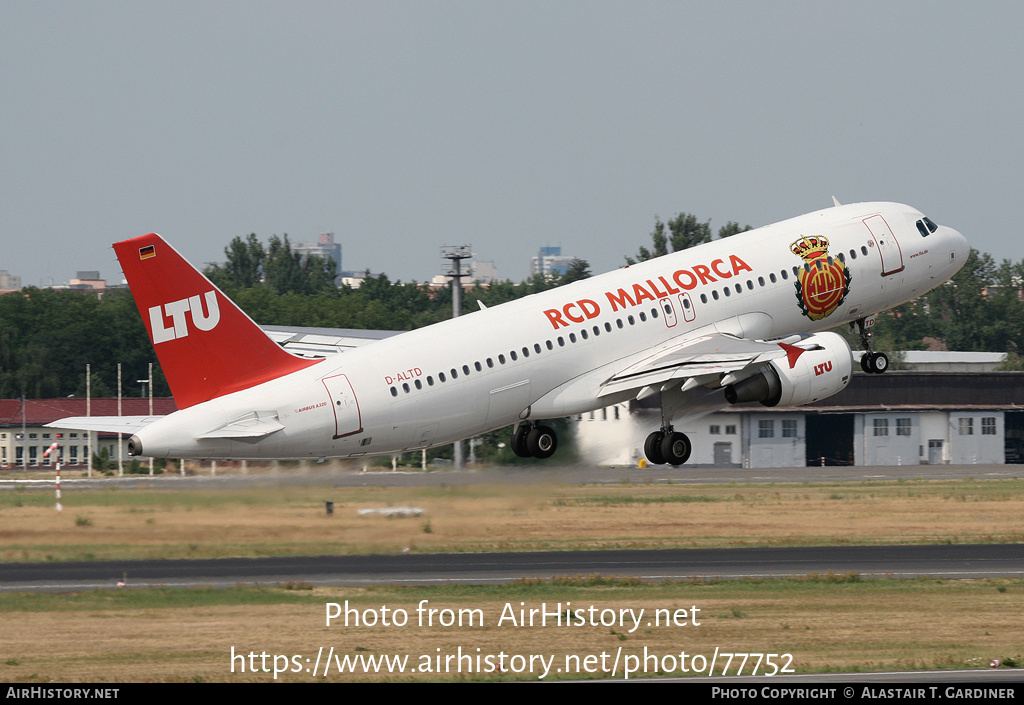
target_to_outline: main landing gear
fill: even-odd
[[[866,331],[865,319],[858,319],[855,323],[857,328],[861,343],[865,351],[860,361],[861,368],[865,373],[876,374],[884,373],[889,367],[889,361],[886,353],[873,352],[871,342],[872,333]]]
[[[549,427],[533,423],[518,425],[513,433],[511,441],[511,448],[518,457],[529,458],[545,459],[553,455],[557,447],[557,436],[554,430]]]
[[[676,383],[661,391],[661,426],[660,430],[650,433],[646,439],[644,446],[644,452],[647,459],[651,464],[669,464],[675,466],[684,464],[690,458],[692,447],[689,438],[683,433],[674,431],[671,423],[677,410],[685,405],[686,395]]]
[[[644,453],[650,463],[655,464],[669,464],[675,466],[682,465],[689,459],[692,448],[689,438],[683,433],[674,431],[670,425],[666,429],[655,431],[648,435],[644,445]]]

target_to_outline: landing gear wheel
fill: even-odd
[[[678,432],[666,432],[662,440],[660,450],[665,462],[671,465],[676,466],[684,464],[689,459],[691,452],[691,444],[688,438],[685,434]]]
[[[522,458],[527,458],[531,457],[527,442],[527,437],[531,429],[529,425],[525,424],[517,427],[511,438],[511,448],[515,455]]]
[[[644,448],[644,452],[647,459],[651,464],[665,464],[665,458],[662,452],[662,445],[665,434],[661,431],[657,431],[649,434],[645,442]]]
[[[873,354],[869,352],[865,352],[861,358],[860,363],[862,370],[866,373],[872,374],[875,373]]]
[[[874,374],[880,374],[885,372],[889,368],[889,363],[887,355],[882,353],[865,352],[861,359],[861,367],[864,372]]]
[[[544,426],[535,426],[528,431],[526,445],[529,452],[533,457],[540,459],[545,459],[553,455],[557,447],[557,437],[555,433],[551,428]]]
[[[874,372],[878,374],[882,374],[888,369],[889,363],[887,355],[883,353],[876,353],[872,362],[872,366],[874,367]]]

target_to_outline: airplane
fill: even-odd
[[[350,458],[428,448],[514,425],[510,448],[521,457],[549,458],[558,447],[557,433],[544,422],[660,393],[661,425],[647,436],[643,450],[650,463],[681,465],[691,456],[690,439],[673,426],[696,395],[721,390],[722,403],[759,402],[766,406],[803,405],[840,392],[851,380],[854,356],[848,343],[838,333],[821,331],[846,323],[858,329],[865,351],[860,364],[865,373],[885,372],[889,358],[872,349],[869,327],[877,313],[927,293],[952,277],[968,259],[969,243],[957,230],[938,225],[910,206],[882,202],[840,205],[687,249],[409,332],[360,340],[348,331],[262,329],[160,237],[152,233],[113,245],[179,410],[164,417],[66,418],[49,425],[60,428],[130,433],[129,455],[171,458],[242,459]]]

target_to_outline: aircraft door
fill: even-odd
[[[695,309],[688,293],[681,293],[678,298],[680,307],[682,311],[684,321],[691,322],[695,320]]]
[[[886,276],[902,271],[904,267],[901,249],[897,240],[887,223],[881,215],[875,215],[863,220],[869,230],[880,254],[882,265],[882,275]]]
[[[677,318],[675,309],[670,298],[667,297],[660,300],[660,303],[662,307],[665,323],[668,328],[674,327],[677,323]]]
[[[333,409],[336,425],[334,436],[335,439],[362,432],[361,414],[356,396],[347,375],[342,374],[323,378],[323,383],[329,395]]]

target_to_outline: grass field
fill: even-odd
[[[644,584],[633,579],[583,578],[477,587],[342,589],[300,585],[224,590],[115,590],[66,595],[0,594],[0,681],[36,683],[51,681],[249,681],[278,680],[534,680],[547,668],[545,679],[609,676],[614,662],[618,679],[629,664],[647,674],[707,669],[718,648],[715,673],[738,671],[742,657],[725,663],[727,653],[772,653],[776,668],[789,664],[797,672],[922,669],[1019,664],[1024,650],[1024,580],[864,580],[850,575],[781,580]],[[910,481],[902,482],[784,485],[451,486],[431,488],[285,488],[199,491],[105,490],[65,492],[63,514],[56,514],[49,492],[23,491],[0,492],[0,561],[236,556],[417,551],[450,551],[925,543],[1022,541],[1024,484],[1018,480]],[[614,614],[605,610],[644,610],[642,623],[554,626],[497,624],[505,611],[543,607],[555,614]],[[366,619],[405,609],[410,621],[403,626],[324,624],[328,603],[346,603]],[[654,609],[672,614],[698,606],[700,625],[648,625]],[[425,512],[415,519],[358,515],[358,509],[417,505]],[[433,626],[418,626],[416,610],[423,600],[436,611]],[[440,619],[478,613],[483,623],[447,627]],[[407,658],[401,673],[397,662],[374,668],[369,658]],[[324,514],[326,500],[335,502],[334,516]],[[744,674],[752,671],[756,656],[744,664]]]
[[[801,579],[699,583],[643,583],[633,580],[576,579],[475,587],[346,589],[337,588],[105,591],[73,595],[0,595],[0,611],[4,624],[0,661],[0,681],[11,682],[204,681],[208,682],[299,681],[523,680],[610,677],[623,678],[628,665],[637,677],[678,673],[685,667],[694,675],[707,675],[717,648],[714,674],[751,674],[759,654],[773,654],[774,669],[788,666],[797,672],[835,672],[986,667],[993,658],[1010,667],[1022,661],[1024,581],[860,580],[853,576],[820,576]],[[587,623],[580,625],[519,626],[508,616],[543,607],[566,618],[568,609]],[[326,627],[327,604],[345,603],[363,619],[372,614],[379,624],[370,626],[340,617]],[[644,610],[639,628],[630,616],[623,624],[599,623],[619,609]],[[435,610],[433,626],[419,626],[417,606]],[[677,625],[654,624],[655,609],[675,615]],[[405,626],[380,626],[385,607],[392,623],[406,612]],[[405,658],[402,670],[395,661],[374,671],[373,659]],[[727,663],[728,653],[754,653],[743,665],[741,655]],[[758,673],[774,670],[762,657]],[[454,624],[443,627],[445,614]]]
[[[55,513],[53,495],[41,491],[0,492],[0,561],[40,561],[362,553],[502,551],[577,549],[928,543],[1018,542],[1024,539],[1024,479],[785,485],[707,485],[623,484],[615,486],[529,486],[479,485],[431,487],[307,488],[259,488],[240,490],[127,490],[65,491],[63,513]],[[416,505],[425,511],[421,517],[359,516],[358,509]],[[325,515],[326,500],[335,502],[334,516]]]

